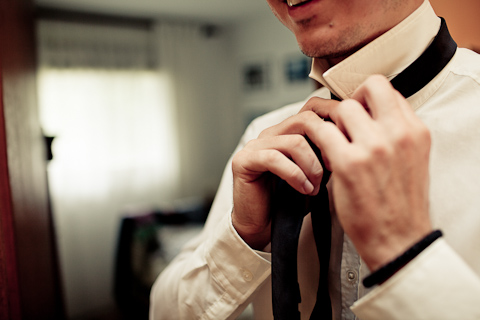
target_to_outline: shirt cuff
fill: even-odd
[[[421,240],[411,247],[401,255],[394,260],[383,266],[368,276],[363,280],[363,285],[367,288],[373,287],[375,285],[383,283],[398,271],[412,260],[425,249],[429,246],[436,240],[442,236],[442,232],[439,230],[437,230],[432,232]]]
[[[215,279],[223,288],[228,295],[235,300],[240,302],[246,300],[264,281],[270,275],[271,265],[269,261],[250,248],[237,233],[231,222],[231,215],[226,215],[218,225],[213,236],[207,245],[206,250],[206,260],[212,274]]]
[[[480,278],[464,260],[448,245],[444,239],[440,238],[433,243],[409,263],[381,285],[377,287],[365,296],[355,302],[351,309],[358,318],[366,320],[377,320],[432,319],[480,319]]]

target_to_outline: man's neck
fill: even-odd
[[[328,62],[329,66],[331,67],[339,63],[362,48],[369,43],[373,41],[380,36],[394,27],[402,21],[416,10],[423,4],[424,0],[412,0],[414,1],[409,1],[409,5],[399,6],[399,10],[403,10],[397,15],[398,19],[392,22],[392,24],[374,34],[367,38],[362,42],[358,44],[352,48],[346,51],[337,53],[330,56],[320,57],[315,58],[323,59]]]
[[[356,88],[372,74],[382,74],[390,80],[403,70],[422,54],[438,32],[440,25],[440,20],[427,0],[420,7],[394,27],[380,35],[365,45],[355,48],[354,52],[347,52],[343,55],[321,59],[313,58],[311,77],[326,87],[338,97],[342,99],[349,98]]]

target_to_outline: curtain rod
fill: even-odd
[[[35,18],[38,20],[47,20],[82,23],[95,24],[114,26],[127,27],[145,29],[151,29],[153,24],[153,20],[146,18],[140,18],[116,15],[111,14],[97,13],[77,10],[73,10],[37,5],[35,8]]]

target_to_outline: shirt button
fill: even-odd
[[[253,274],[248,270],[244,269],[240,270],[242,271],[242,275],[244,280],[248,282],[252,281],[253,279]]]
[[[355,271],[351,270],[350,270],[348,271],[347,272],[347,279],[350,281],[355,281],[357,279],[357,275]]]

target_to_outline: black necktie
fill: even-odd
[[[304,216],[311,212],[312,222],[320,265],[320,277],[316,303],[310,319],[332,319],[331,303],[328,288],[328,269],[330,256],[331,236],[331,227],[328,192],[326,186],[331,173],[325,171],[318,196],[312,197],[306,196],[297,192],[287,184],[279,179],[273,194],[271,206],[272,228],[271,240],[272,252],[272,293],[273,313],[275,320],[293,320],[300,319],[298,305],[301,301],[297,272],[297,262],[298,240]],[[422,55],[391,81],[392,85],[406,98],[417,92],[430,82],[448,63],[456,51],[457,46],[448,31],[445,21],[442,17],[440,30],[430,45]],[[321,161],[319,149],[312,145]]]

